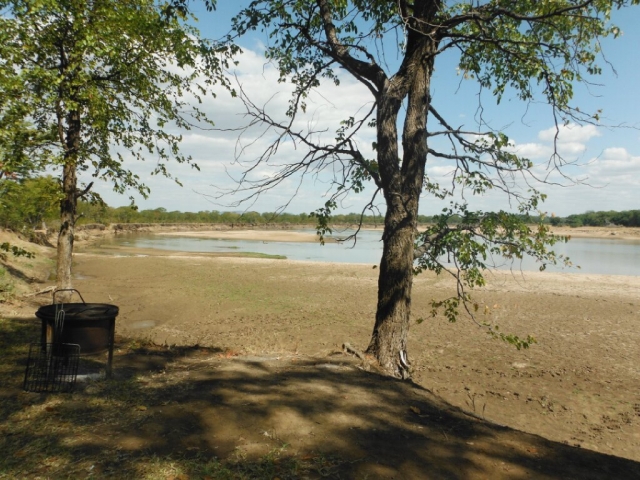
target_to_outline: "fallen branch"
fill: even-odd
[[[49,293],[55,290],[55,286],[50,286],[42,290],[28,294],[23,295],[23,298],[33,297],[39,295],[47,293]]]

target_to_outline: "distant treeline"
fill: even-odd
[[[245,212],[221,212],[216,210],[195,212],[168,211],[163,208],[148,210],[139,210],[129,207],[113,207],[81,201],[78,205],[78,224],[98,223],[106,225],[114,223],[200,223],[250,225],[276,224],[305,225],[315,224],[315,218],[306,212],[299,214],[249,211]],[[17,181],[5,179],[0,180],[0,227],[16,231],[41,229],[44,221],[49,228],[57,226],[59,211],[59,190],[57,181],[51,177],[38,177]],[[564,217],[548,216],[543,218],[544,222],[557,226],[565,225],[570,227],[615,225],[631,227],[640,227],[640,209],[620,212],[611,211],[589,212]],[[370,215],[363,217],[358,213],[333,215],[333,225],[355,225],[361,222],[366,226],[383,225],[383,217]],[[422,224],[432,223],[433,217],[420,215],[417,220]],[[525,222],[538,223],[541,217],[522,217]],[[448,221],[454,224],[460,221],[459,217],[453,216]]]
[[[79,223],[203,223],[261,225],[270,223],[281,224],[312,224],[316,221],[310,214],[304,213],[297,214],[268,212],[260,213],[255,211],[241,212],[228,212],[210,211],[190,212],[168,211],[163,208],[137,211],[129,207],[121,207],[115,208],[104,206],[92,205],[81,201],[78,212],[82,214]],[[572,227],[589,226],[604,226],[613,225],[631,227],[640,227],[640,209],[620,212],[611,211],[595,212],[591,211],[581,214],[570,215],[566,217],[548,216],[542,218],[543,222],[556,226],[568,226]],[[363,217],[358,213],[334,214],[332,220],[335,225],[354,225],[360,222],[367,226],[383,225],[383,217],[379,216],[369,215]],[[433,223],[433,216],[419,215],[417,220],[421,224]],[[541,218],[537,216],[521,216],[525,222],[539,223]],[[455,215],[450,218],[450,223],[455,224],[461,220]]]
[[[167,211],[164,207],[150,210],[135,210],[130,207],[114,207],[94,205],[82,201],[78,208],[78,213],[82,215],[78,221],[79,224],[96,223],[106,224],[117,223],[197,223],[258,225],[273,224],[308,225],[315,223],[315,218],[305,212],[299,214],[249,211],[245,212],[223,212],[214,210],[193,212]],[[335,214],[332,221],[336,224],[357,224],[360,220],[360,214],[351,213],[347,214]],[[363,223],[368,226],[382,225],[383,217],[370,215],[362,218]],[[430,217],[424,217],[425,222]]]
[[[640,210],[630,210],[621,212],[611,211],[589,211],[585,213],[570,215],[564,218],[558,217],[553,217],[549,218],[549,222],[553,225],[564,225],[572,227],[589,226],[607,226],[612,225],[630,227],[640,227]]]
[[[296,214],[268,212],[260,213],[255,211],[239,212],[221,212],[216,210],[195,212],[167,211],[164,207],[151,210],[136,210],[129,207],[119,207],[115,208],[104,205],[95,205],[85,202],[79,202],[78,211],[81,215],[78,224],[98,223],[102,224],[121,223],[165,223],[169,224],[182,223],[205,223],[234,225],[262,225],[269,224],[310,225],[315,224],[316,220],[311,214],[305,213]],[[332,225],[356,225],[360,222],[367,226],[383,226],[384,216],[366,215],[362,217],[360,213],[332,214]],[[433,223],[433,216],[419,215],[417,220],[421,224]],[[524,220],[533,223],[539,222],[540,217],[522,216]],[[449,223],[457,224],[461,218],[455,215],[449,219]]]

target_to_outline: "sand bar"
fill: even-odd
[[[212,239],[237,240],[251,240],[269,242],[286,242],[309,243],[317,243],[319,240],[318,234],[281,230],[225,230],[223,231],[192,231],[160,232],[159,235]],[[327,238],[326,241],[332,241]]]
[[[577,227],[573,228],[569,227],[552,227],[552,232],[557,235],[585,238],[598,238],[615,239],[640,241],[640,228],[634,227],[626,227],[609,226],[605,227]]]
[[[201,231],[193,230],[156,232],[160,235],[213,239],[246,240],[284,242],[318,242],[318,234],[286,230],[250,229],[227,229],[225,230],[205,230]],[[579,227],[575,228],[565,227],[552,227],[552,232],[557,235],[581,238],[593,238],[640,241],[640,228],[611,226],[609,227]],[[381,228],[365,228],[365,230],[373,230],[383,232]],[[325,241],[333,241],[330,237]]]

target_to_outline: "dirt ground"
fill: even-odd
[[[520,350],[491,338],[465,317],[450,325],[443,317],[429,318],[429,300],[450,296],[454,285],[447,279],[424,274],[415,279],[412,314],[425,320],[410,327],[409,354],[414,370],[412,383],[384,378],[358,360],[341,352],[343,342],[365,350],[375,315],[377,269],[364,265],[328,264],[127,250],[98,251],[86,246],[75,255],[75,285],[87,301],[118,304],[115,380],[85,384],[73,398],[79,404],[94,396],[111,398],[118,380],[135,386],[139,398],[129,401],[120,422],[101,432],[86,431],[75,440],[87,448],[107,448],[130,459],[151,452],[160,459],[181,452],[197,453],[200,458],[234,459],[248,464],[278,451],[279,458],[296,458],[298,466],[243,478],[640,478],[640,277],[536,273],[518,274],[496,273],[474,298],[481,304],[481,319],[500,326],[501,331],[538,339],[529,350]],[[29,307],[5,305],[2,317],[33,326]],[[26,401],[35,414],[69,408],[57,398]],[[8,431],[21,433],[21,414],[11,411],[0,420]],[[92,472],[99,477],[113,475],[114,463],[107,454]],[[187,478],[223,478],[182,467]],[[145,476],[123,460],[132,478]],[[155,344],[171,347],[142,350],[134,346]]]

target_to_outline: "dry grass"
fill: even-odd
[[[291,479],[305,477],[318,478],[331,476],[342,460],[314,454],[292,455],[288,445],[273,435],[271,451],[257,459],[248,458],[240,448],[223,461],[200,448],[172,449],[168,451],[155,451],[142,445],[128,449],[113,446],[112,436],[122,436],[152,419],[151,406],[177,404],[181,395],[188,387],[188,377],[180,376],[180,369],[163,369],[162,398],[157,394],[158,371],[129,367],[121,368],[117,379],[78,382],[72,394],[29,393],[21,391],[28,346],[39,335],[39,325],[34,321],[0,318],[0,350],[4,353],[0,367],[0,383],[4,386],[0,399],[0,479],[31,478],[128,478],[157,480],[200,479],[257,479],[270,478]],[[212,355],[212,349],[160,347],[147,342],[125,340],[117,353],[120,358],[149,357],[164,358],[169,364],[189,355]],[[95,369],[98,363],[84,360],[81,369]],[[218,356],[225,356],[228,352],[217,352]]]

